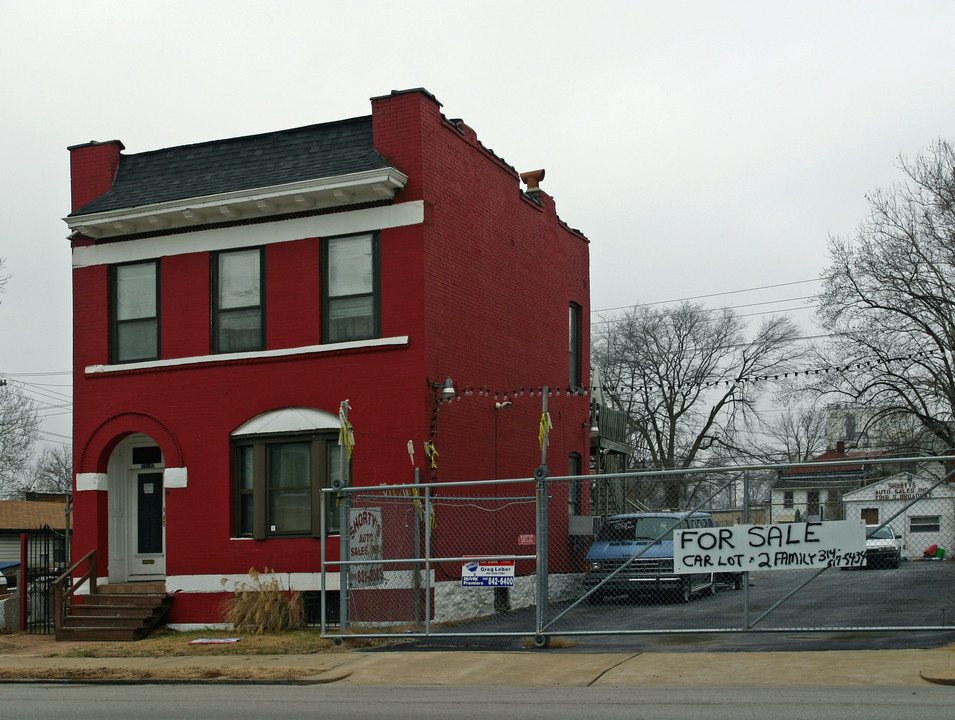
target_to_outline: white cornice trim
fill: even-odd
[[[419,224],[424,222],[424,201],[419,200],[388,205],[264,223],[241,225],[165,235],[146,239],[126,240],[72,248],[72,263],[74,268],[147,260],[161,257],[200,252],[210,252],[314,238],[353,234]]]
[[[407,335],[386,338],[308,346],[253,352],[227,353],[214,355],[198,356],[113,365],[91,365],[84,369],[85,375],[92,375],[139,370],[161,369],[201,364],[253,360],[268,358],[277,358],[307,354],[335,352],[381,347],[407,346],[409,339]]]
[[[271,216],[296,212],[306,209],[319,209],[392,198],[407,183],[408,177],[395,168],[387,167],[358,173],[200,197],[62,218],[69,228],[96,239],[239,219]]]

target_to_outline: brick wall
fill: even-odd
[[[74,211],[103,194],[110,189],[119,163],[120,154],[124,147],[121,142],[116,140],[100,143],[94,142],[70,147],[71,191],[72,207]]]
[[[589,377],[588,241],[562,224],[548,195],[538,205],[522,194],[517,173],[481,146],[472,130],[457,128],[441,116],[439,103],[425,92],[406,92],[372,100],[376,149],[410,179],[396,201],[425,200],[424,224],[381,231],[382,335],[409,337],[408,346],[87,375],[84,366],[108,363],[108,268],[81,268],[74,271],[75,427],[78,472],[105,472],[109,451],[122,434],[146,430],[154,420],[169,430],[188,472],[188,488],[166,490],[167,574],[175,575],[229,574],[269,566],[283,572],[318,572],[318,540],[307,538],[260,541],[231,539],[230,432],[257,414],[287,406],[309,406],[336,413],[340,402],[348,398],[357,438],[352,475],[359,485],[407,483],[414,478],[406,443],[413,439],[423,480],[429,478],[421,443],[432,437],[439,450],[438,481],[529,477],[541,460],[537,437],[541,408],[537,386],[566,389],[568,378],[568,306],[574,301],[584,309],[583,378]],[[320,239],[307,238],[266,247],[267,347],[272,350],[320,343]],[[201,356],[209,353],[209,252],[162,257],[162,358]],[[548,399],[554,427],[547,455],[552,476],[566,474],[571,451],[588,457],[587,417],[590,398],[559,393]],[[106,190],[112,178],[108,150],[118,159],[119,143],[73,148],[74,208]],[[75,552],[107,547],[105,493],[78,493]],[[426,380],[442,382],[448,375],[457,383],[460,399],[439,407],[433,436],[435,393]],[[210,600],[197,597],[181,603],[176,622],[209,621]],[[463,394],[467,385],[505,392],[525,388],[508,410],[497,410],[494,402],[506,399]],[[556,538],[566,520],[566,499],[553,498]],[[516,552],[515,539],[505,527],[497,552]],[[447,533],[444,548],[450,553],[467,549]],[[337,558],[338,544],[333,538],[327,551]]]

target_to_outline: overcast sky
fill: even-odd
[[[119,138],[129,153],[288,128],[370,114],[369,98],[398,89],[425,87],[438,98],[447,117],[463,118],[483,142],[519,171],[546,168],[542,188],[555,198],[561,218],[591,239],[592,306],[595,311],[702,296],[709,306],[735,306],[743,315],[806,307],[826,262],[827,237],[849,234],[866,213],[865,192],[898,181],[897,157],[913,156],[937,137],[955,138],[955,2],[916,2],[562,1],[457,2],[181,1],[173,2],[0,0],[0,135],[4,142],[0,192],[4,225],[0,247],[10,279],[0,307],[0,375],[21,384],[43,405],[44,441],[68,442],[71,353],[70,251],[62,218],[70,211],[68,145]],[[807,309],[792,314],[809,334],[813,331]],[[518,282],[530,267],[509,269]]]

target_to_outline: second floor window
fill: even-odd
[[[213,352],[222,353],[260,350],[265,347],[264,296],[264,260],[263,249],[256,248],[217,253],[213,256],[212,301],[212,338]]]
[[[159,359],[160,350],[160,329],[159,316],[160,300],[159,261],[148,262],[113,266],[111,273],[111,361],[119,363]]]
[[[322,338],[325,343],[344,342],[378,337],[380,333],[380,298],[378,238],[372,234],[326,239],[322,244],[323,286]]]

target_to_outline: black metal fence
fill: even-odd
[[[25,566],[21,568],[21,592],[25,592],[26,609],[24,630],[29,633],[44,634],[52,634],[55,630],[54,582],[61,573],[70,566],[68,540],[64,531],[45,526],[41,529],[29,531],[25,535]]]

